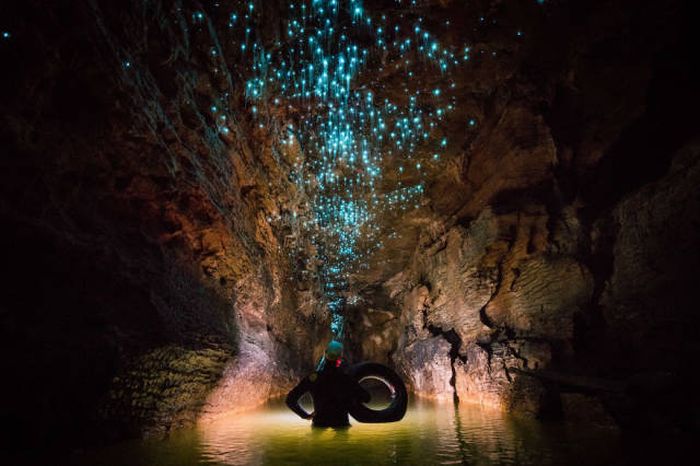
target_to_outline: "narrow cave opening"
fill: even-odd
[[[698,429],[698,387],[692,362],[698,355],[694,276],[700,262],[697,228],[700,223],[700,130],[692,113],[700,102],[689,0],[651,2],[348,0],[251,0],[243,2],[172,0],[86,0],[52,8],[37,0],[0,4],[0,183],[0,243],[5,245],[0,324],[6,395],[0,417],[11,431],[0,459],[9,463],[96,464],[430,464],[444,462],[496,464],[628,464],[681,453]],[[345,402],[340,388],[331,397],[353,424],[352,430],[314,430],[281,402],[300,382],[319,387],[328,367],[374,394],[368,402]],[[320,396],[300,403],[304,414],[324,410]]]

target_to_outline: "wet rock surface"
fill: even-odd
[[[697,398],[690,393],[695,385],[680,353],[699,354],[688,329],[697,328],[690,279],[699,265],[696,234],[698,205],[695,169],[699,159],[694,145],[699,132],[686,120],[699,98],[688,85],[691,75],[682,2],[644,7],[631,16],[626,3],[596,2],[583,7],[557,5],[539,30],[526,29],[532,49],[501,36],[499,26],[491,26],[488,46],[498,47],[503,59],[496,63],[483,59],[464,72],[461,127],[450,134],[460,138],[462,148],[429,185],[427,205],[407,219],[400,234],[415,238],[398,260],[388,244],[375,260],[386,276],[358,276],[358,283],[380,281],[400,314],[398,339],[390,357],[419,395],[479,403],[542,418],[566,418],[576,422],[637,428],[685,429],[697,412]],[[516,6],[500,3],[500,17],[514,18]],[[628,385],[635,379],[644,380],[644,397]],[[475,115],[479,131],[465,130],[464,121]],[[672,402],[682,391],[682,381],[685,404]],[[450,385],[425,382],[435,380],[450,380]],[[420,350],[425,347],[440,348],[438,352]],[[665,376],[666,384],[652,382]]]
[[[13,41],[2,42],[2,60],[14,66],[2,75],[0,139],[2,143],[0,213],[6,254],[7,291],[2,307],[2,345],[5,363],[3,373],[13,375],[12,404],[2,415],[3,423],[16,426],[17,439],[49,445],[164,433],[223,408],[251,408],[284,389],[312,366],[315,347],[327,339],[327,316],[318,308],[314,281],[298,287],[298,272],[283,248],[293,231],[270,226],[282,209],[303,209],[304,197],[288,179],[289,165],[245,117],[229,122],[227,134],[211,127],[209,104],[228,79],[206,74],[208,47],[191,43],[177,21],[160,21],[165,16],[184,19],[181,2],[137,2],[119,7],[109,2],[78,2],[55,9],[36,2],[2,6],[3,16],[12,20]],[[242,95],[231,95],[232,105],[242,105]],[[236,393],[235,397],[220,402],[221,394]]]

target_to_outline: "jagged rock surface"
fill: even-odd
[[[181,22],[162,19],[183,18],[180,2],[137,2],[119,7],[111,2],[77,2],[57,10],[31,1],[6,7],[13,22],[13,40],[2,44],[2,61],[15,64],[2,75],[0,140],[3,148],[0,217],[12,229],[3,229],[9,290],[2,308],[3,354],[23,356],[7,360],[2,373],[13,374],[13,407],[3,411],[3,422],[14,425],[17,438],[50,444],[166,432],[223,410],[250,408],[279,393],[309,368],[328,334],[327,316],[318,308],[314,281],[297,287],[298,274],[284,246],[292,234],[289,228],[271,225],[283,210],[302,209],[305,197],[289,180],[289,162],[253,123],[237,116],[227,123],[230,133],[222,134],[212,125],[209,107],[227,85],[226,75],[210,76],[208,41],[191,42]],[[231,93],[231,106],[242,106],[242,95]]]
[[[627,3],[597,2],[582,8],[557,4],[537,30],[525,28],[527,47],[503,35],[504,23],[535,21],[528,9],[500,3],[495,6],[501,27],[491,24],[487,40],[475,46],[480,59],[457,80],[461,94],[454,131],[448,132],[462,149],[449,156],[428,187],[429,202],[396,228],[405,243],[389,242],[374,259],[378,272],[357,276],[357,283],[370,283],[366,301],[371,304],[378,281],[392,301],[380,308],[400,316],[386,325],[399,334],[395,343],[383,343],[391,352],[391,359],[419,395],[479,403],[539,417],[561,417],[609,425],[611,419],[624,426],[681,424],[693,416],[672,398],[692,398],[692,378],[680,353],[699,354],[688,329],[697,328],[690,279],[700,263],[696,238],[698,199],[696,194],[698,154],[692,141],[699,133],[687,120],[697,100],[691,76],[682,1],[627,14]],[[449,13],[457,2],[447,2],[433,14]],[[478,120],[478,131],[463,125],[469,117]],[[488,60],[484,54],[496,50],[501,60]],[[404,247],[403,256],[391,248]],[[425,382],[450,380],[450,384]]]

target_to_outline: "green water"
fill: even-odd
[[[548,424],[509,417],[499,412],[472,406],[463,406],[457,409],[450,404],[421,402],[411,404],[404,420],[398,423],[373,425],[356,423],[346,430],[312,429],[308,421],[303,421],[280,405],[271,405],[257,411],[233,416],[189,430],[179,432],[166,440],[129,442],[102,449],[76,453],[71,462],[77,465],[146,465],[152,466],[207,465],[371,465],[397,464],[434,465],[443,464],[495,465],[507,464],[528,465],[616,464],[620,462],[620,441],[614,431],[583,429],[561,424]]]

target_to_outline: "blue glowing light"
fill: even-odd
[[[7,40],[7,39],[11,38],[11,33],[7,31],[3,31],[2,34],[2,38]]]
[[[240,80],[250,113],[259,128],[264,128],[281,109],[296,109],[278,141],[283,150],[295,155],[290,178],[310,200],[308,216],[289,213],[290,220],[299,224],[313,245],[320,286],[331,314],[331,327],[335,336],[342,336],[344,302],[350,291],[349,274],[366,266],[368,256],[381,247],[379,216],[418,207],[425,188],[421,180],[424,169],[438,163],[448,141],[436,134],[455,102],[449,95],[457,86],[447,77],[454,67],[469,60],[470,48],[462,46],[452,49],[441,44],[419,16],[401,28],[385,15],[375,18],[365,8],[362,0],[298,0],[287,4],[286,17],[279,40],[273,44],[261,40],[262,12],[257,1],[242,2],[236,11],[229,11],[224,18],[231,34],[236,37],[237,60],[248,68]],[[384,97],[377,77],[390,66],[407,79],[405,98],[400,104]],[[226,100],[222,98],[209,106],[219,134],[228,136]],[[413,68],[423,70],[427,67],[445,78],[445,85],[438,87],[421,82]],[[217,44],[208,50],[212,61],[223,60],[221,49]],[[396,180],[396,189],[389,189],[384,181],[385,170]],[[191,14],[194,25],[206,20],[204,12],[196,11]],[[438,152],[425,154],[422,162],[418,157],[430,147]]]

